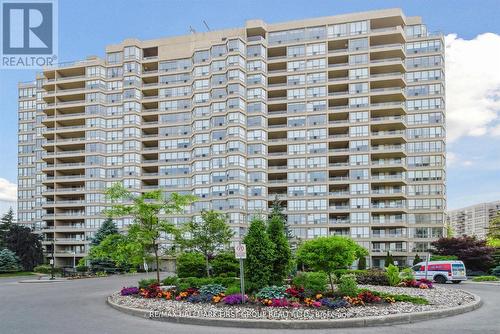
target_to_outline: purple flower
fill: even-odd
[[[122,288],[121,292],[120,292],[122,296],[134,295],[139,294],[139,288],[137,287],[125,287],[123,288]]]
[[[223,298],[223,302],[228,305],[242,304],[242,298],[241,294],[232,294]],[[249,299],[247,298],[249,297],[245,296],[245,302]]]

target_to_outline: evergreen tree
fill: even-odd
[[[91,242],[91,246],[96,246],[100,244],[102,240],[104,240],[107,236],[119,233],[116,225],[113,221],[112,218],[107,218],[104,222],[96,232]]]
[[[0,223],[0,249],[4,248],[6,247],[5,242],[5,238],[9,230],[13,223],[14,217],[14,215],[12,207],[11,207],[7,213],[1,218]]]
[[[281,214],[280,210],[274,208],[268,221],[267,233],[270,240],[274,247],[274,256],[272,262],[272,266],[271,281],[273,285],[282,285],[290,270],[291,260],[292,258],[290,246],[285,234],[285,222],[284,215]]]
[[[421,262],[422,262],[422,260],[419,256],[418,254],[417,254],[414,259],[413,261],[413,265],[415,265]]]
[[[21,267],[19,265],[19,260],[15,253],[8,249],[2,249],[4,250],[0,250],[0,273],[5,272],[16,272],[21,270]]]
[[[393,265],[394,265],[394,261],[392,256],[388,251],[385,259],[385,263],[384,266],[387,267],[392,264]]]
[[[361,256],[359,259],[358,264],[358,269],[361,270],[365,270],[366,268],[367,263],[366,262],[366,258],[365,256]]]
[[[250,224],[247,234],[244,239],[244,244],[246,244],[247,252],[247,257],[245,261],[245,276],[248,284],[247,284],[250,291],[254,291],[271,284],[272,271],[273,269],[272,262],[274,258],[274,248],[272,243],[267,234],[264,222],[258,218],[253,218]]]
[[[43,261],[43,249],[41,241],[41,235],[33,233],[31,229],[17,224],[13,224],[5,237],[5,244],[8,249],[14,252],[19,259],[20,263],[24,270],[28,271],[32,271],[34,267],[42,263]]]
[[[271,214],[270,212],[269,218],[276,215],[280,216],[284,224],[284,230],[286,237],[289,241],[295,238],[291,230],[287,221],[287,218],[285,214],[283,214],[283,208],[282,203],[279,199],[278,195],[276,195],[272,203],[271,210]]]

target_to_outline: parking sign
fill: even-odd
[[[238,259],[246,259],[246,245],[244,244],[239,244],[235,246],[235,257]]]

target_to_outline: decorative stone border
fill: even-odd
[[[148,319],[176,323],[207,326],[230,327],[272,329],[314,329],[337,328],[362,327],[405,324],[434,319],[442,318],[466,313],[477,309],[482,306],[482,301],[480,297],[474,294],[467,292],[474,297],[474,302],[464,305],[449,308],[423,312],[399,314],[384,316],[373,316],[361,318],[357,318],[330,320],[261,320],[206,318],[194,317],[157,317],[151,316],[151,311],[120,305],[112,301],[111,297],[107,297],[107,302],[112,308],[131,315]]]

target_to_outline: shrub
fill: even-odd
[[[458,257],[454,255],[433,255],[430,257],[430,261],[447,261],[458,260]]]
[[[82,273],[84,273],[88,271],[89,267],[85,265],[79,265],[76,267],[76,271]]]
[[[194,252],[187,252],[179,255],[176,262],[177,268],[177,275],[180,277],[206,277],[206,265],[204,256],[202,254]]]
[[[375,269],[371,269],[363,273],[357,274],[356,273],[356,277],[358,284],[362,284],[375,285],[385,286],[389,285],[388,279],[386,273],[381,270]]]
[[[33,270],[34,272],[39,273],[46,274],[50,274],[51,272],[51,265],[48,265],[44,264],[46,265],[42,265],[36,266]],[[55,267],[54,269],[55,273],[59,273],[63,270],[60,268]]]
[[[13,252],[8,249],[2,249],[4,250],[0,250],[0,273],[5,272],[13,272],[20,271],[21,267],[19,263],[19,258],[16,256],[14,252]]]
[[[209,284],[201,286],[199,290],[200,294],[205,295],[210,295],[214,296],[224,292],[226,289],[225,287],[220,284]]]
[[[476,282],[489,281],[499,281],[499,279],[495,276],[478,276],[473,278],[472,281]]]
[[[294,277],[292,281],[293,285],[297,287],[304,288],[306,295],[312,295],[318,293],[324,293],[327,289],[327,279],[328,281],[327,275],[323,272],[303,272]]]
[[[284,286],[269,286],[261,289],[259,291],[256,295],[257,298],[262,299],[277,299],[286,297],[286,287]]]
[[[166,277],[166,278],[162,280],[162,285],[170,286],[175,285],[177,285],[179,282],[179,280],[177,276],[169,276],[171,277]]]
[[[500,265],[492,269],[491,273],[496,276],[500,276]]]
[[[384,292],[376,291],[365,289],[361,289],[360,292],[361,293],[368,291],[375,296],[381,297],[383,299],[389,302],[408,302],[416,304],[426,305],[429,304],[428,300],[424,299],[426,298],[412,296],[403,294],[393,294]]]
[[[368,270],[358,269],[354,270],[350,269],[338,269],[333,271],[333,273],[338,277],[339,277],[346,274],[353,274],[357,275],[366,273],[367,271]]]
[[[401,280],[405,281],[410,280],[414,280],[415,278],[415,277],[411,268],[404,268],[400,273],[399,275],[401,279]]]
[[[339,291],[339,293],[343,296],[349,296],[353,297],[357,295],[358,290],[357,286],[356,277],[354,274],[346,274],[342,276],[341,276],[338,283],[337,287]]]
[[[233,253],[229,252],[222,252],[217,254],[211,262],[212,271],[215,276],[225,275],[235,277],[239,275],[239,261],[235,257]]]
[[[240,293],[241,295],[241,287],[239,286],[231,286],[227,288],[224,293],[227,295],[236,294]]]
[[[148,279],[143,279],[138,282],[138,284],[139,288],[144,289],[148,287],[157,282],[156,279],[152,278]]]
[[[398,267],[391,264],[386,269],[387,276],[389,283],[389,285],[394,286],[395,286],[401,282],[401,278],[399,276],[399,269]]]
[[[394,261],[392,256],[388,251],[385,259],[384,266],[387,267],[390,265],[394,265]]]
[[[187,302],[194,303],[208,303],[212,301],[213,295],[209,294],[195,294],[188,296],[186,299]]]

